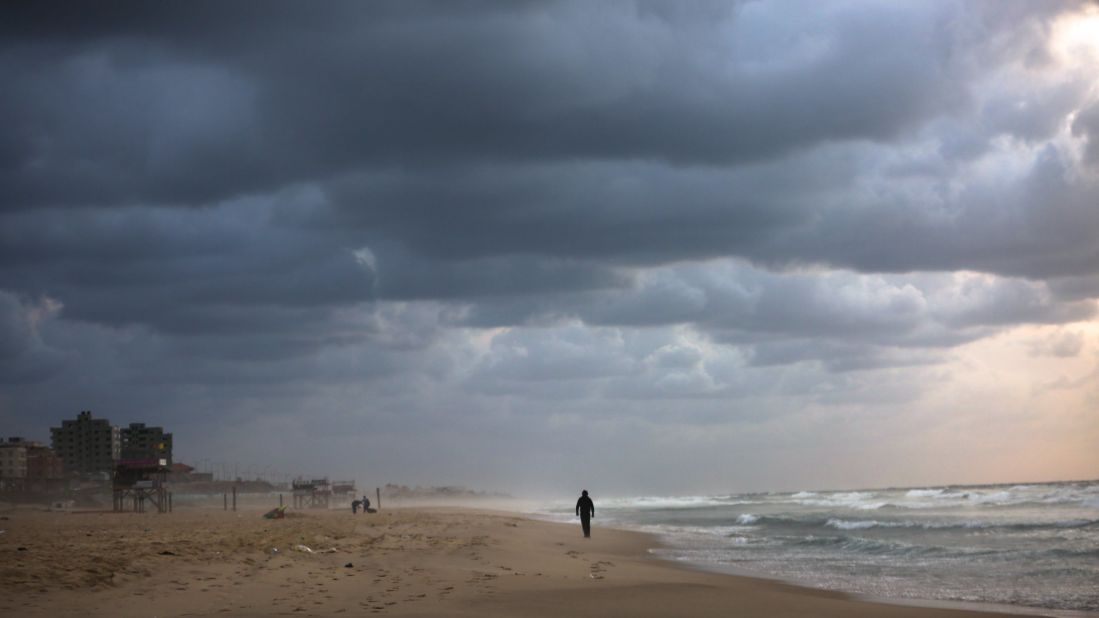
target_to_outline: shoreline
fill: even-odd
[[[1066,610],[989,602],[908,597],[890,597],[859,593],[840,589],[816,587],[804,582],[789,580],[745,569],[700,563],[663,557],[654,554],[653,558],[682,568],[732,577],[784,584],[811,592],[822,591],[844,595],[852,600],[870,603],[938,609],[962,610],[1021,617],[1072,618],[1099,618],[1099,612],[1090,612],[1082,610]]]
[[[651,538],[654,551],[650,552],[652,558],[679,568],[763,582],[778,583],[801,589],[807,593],[822,592],[842,594],[854,601],[910,607],[967,611],[1009,616],[1038,616],[1050,618],[1099,618],[1099,611],[1052,608],[985,601],[973,601],[953,599],[939,599],[919,597],[894,597],[827,587],[819,587],[810,582],[784,578],[780,576],[753,570],[749,567],[695,561],[670,555],[662,555],[662,550],[672,554],[681,548],[669,541],[674,535],[632,528],[628,525],[612,526],[606,527],[645,535]],[[523,514],[548,523],[571,524],[548,513],[527,512]]]
[[[795,588],[807,594],[820,593],[843,595],[852,601],[920,608],[956,610],[1023,617],[1074,618],[1099,618],[1099,613],[1077,610],[1065,610],[988,602],[900,597],[887,597],[858,593],[839,589],[816,587],[809,584],[736,567],[704,563],[662,556],[653,551],[661,549],[676,550],[674,546],[663,540],[659,534],[622,527],[608,526],[604,528],[639,534],[649,538],[653,546],[648,553],[649,558],[681,569],[767,583],[781,584]],[[522,513],[538,521],[567,525],[572,524],[558,520],[538,518],[536,513]]]
[[[576,525],[540,520],[529,514],[458,507],[391,508],[372,516],[336,511],[294,512],[285,520],[265,520],[260,509],[230,512],[183,508],[172,514],[87,513],[76,516],[49,512],[5,511],[0,546],[0,612],[32,618],[40,616],[348,616],[371,615],[416,616],[698,616],[792,616],[914,618],[970,618],[1042,614],[900,604],[762,578],[697,569],[693,564],[661,558],[650,550],[665,545],[655,534],[597,526],[591,539],[583,539]]]

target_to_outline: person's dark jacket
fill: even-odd
[[[592,500],[587,496],[581,496],[576,505],[576,514],[585,517],[594,517],[594,505]]]

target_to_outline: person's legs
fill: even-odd
[[[585,515],[581,515],[581,520],[584,537],[590,538],[590,517]]]

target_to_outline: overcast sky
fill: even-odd
[[[5,434],[47,440],[50,427],[86,408],[114,423],[147,422],[175,432],[176,460],[232,465],[240,472],[356,477],[361,483],[458,484],[522,495],[627,495],[1099,478],[1099,5],[1077,1],[915,2],[210,2],[5,5],[0,16],[0,422]]]

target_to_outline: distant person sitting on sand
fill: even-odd
[[[582,494],[576,505],[576,512],[579,517],[580,515],[583,532],[585,538],[590,538],[590,520],[594,515],[594,506],[593,502],[589,496],[587,490],[582,490]]]
[[[361,503],[359,500],[355,500],[351,503],[353,514],[356,514]],[[365,507],[364,510],[365,512]]]

